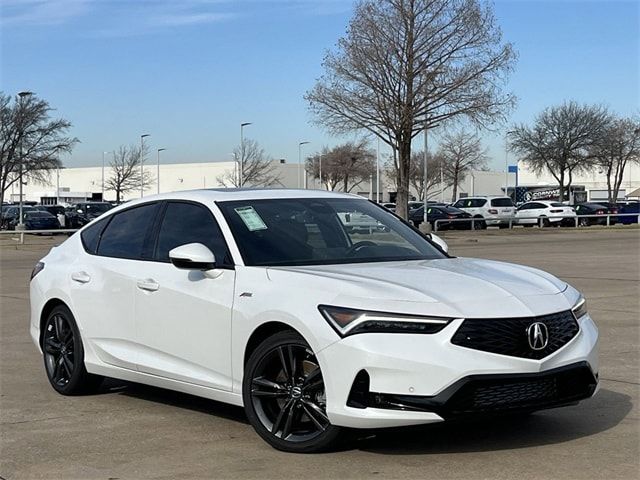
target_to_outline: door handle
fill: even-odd
[[[72,273],[71,278],[74,281],[83,284],[88,283],[91,279],[90,275],[88,274],[84,271],[78,271],[80,272],[76,272]]]
[[[137,283],[137,287],[142,290],[153,292],[153,291],[157,291],[159,288],[159,284],[152,279],[147,279],[145,280],[139,280]]]

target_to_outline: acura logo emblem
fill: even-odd
[[[526,330],[527,338],[530,348],[537,351],[542,350],[547,347],[549,339],[549,335],[547,327],[544,323],[537,322],[530,325]]]

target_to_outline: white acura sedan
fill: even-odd
[[[471,415],[531,411],[572,404],[594,395],[598,385],[597,330],[580,293],[559,278],[532,268],[499,262],[449,256],[442,241],[424,236],[384,208],[357,196],[317,191],[283,190],[201,190],[148,197],[113,208],[54,249],[35,266],[31,282],[31,336],[43,354],[46,373],[53,388],[65,396],[93,390],[105,376],[153,385],[243,406],[257,433],[275,448],[299,453],[327,449],[345,428],[374,428],[431,423]],[[345,228],[346,214],[369,218],[385,228],[362,230]]]

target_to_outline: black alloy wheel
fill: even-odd
[[[307,343],[295,332],[285,330],[266,339],[253,353],[247,362],[243,387],[243,397],[246,413],[251,423],[259,435],[275,448],[292,452],[314,452],[328,449],[336,440],[340,433],[340,428],[331,424],[326,412],[326,398],[324,381],[319,363]]]
[[[476,230],[481,230],[486,228],[486,224],[482,217],[474,217],[473,225],[473,229]]]
[[[90,374],[86,370],[84,364],[84,351],[79,332],[72,314],[67,307],[62,305],[53,309],[45,323],[42,341],[42,345],[45,368],[48,378],[53,388],[59,393],[66,395],[74,395],[82,393],[87,393],[96,389],[102,381],[102,377]]]

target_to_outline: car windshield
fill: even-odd
[[[298,199],[272,199],[220,202],[219,205],[233,233],[246,265],[257,266],[281,266],[376,262],[446,258],[444,254],[418,233],[389,212],[365,200],[342,198],[302,198]]]
[[[509,198],[497,198],[491,200],[491,206],[502,207],[513,207],[514,205],[511,199]]]

